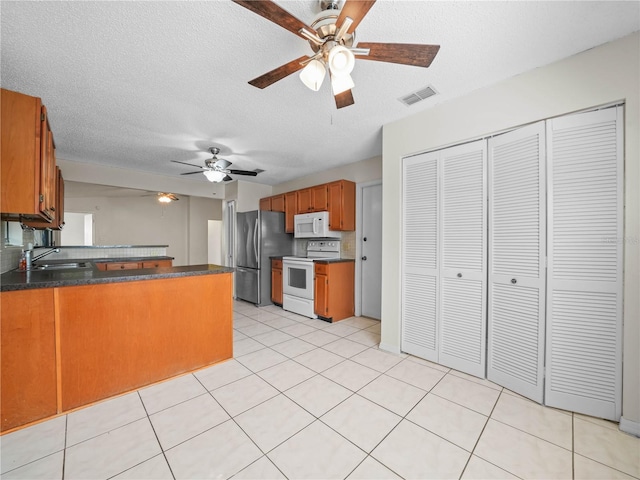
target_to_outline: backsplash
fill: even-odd
[[[356,255],[356,240],[357,236],[355,231],[350,231],[346,232],[342,232],[341,243],[341,258],[351,259],[355,259]]]

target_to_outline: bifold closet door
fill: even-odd
[[[487,216],[486,187],[486,141],[481,140],[440,151],[441,179],[440,216],[440,240],[441,244],[438,360],[442,364],[481,378],[485,378],[486,340],[486,220]]]
[[[401,345],[402,351],[433,361],[437,362],[437,306],[439,275],[438,254],[438,152],[434,152],[403,159],[403,234],[402,271],[402,332]]]
[[[552,406],[618,421],[621,413],[622,337],[623,158],[623,107],[606,109],[559,118],[547,122],[548,176],[548,259],[545,404]]]
[[[489,259],[487,379],[541,403],[543,399],[545,290],[545,219],[546,211],[545,188],[545,122],[540,122],[489,139]]]

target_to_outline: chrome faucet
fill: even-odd
[[[39,259],[52,253],[59,253],[60,249],[59,248],[55,248],[33,257],[33,250],[29,249],[25,251],[26,267],[27,270],[31,270],[33,267],[33,262]]]

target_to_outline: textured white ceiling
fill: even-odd
[[[1,1],[1,87],[41,97],[49,110],[59,159],[120,167],[178,177],[190,168],[169,162],[175,160],[198,163],[209,157],[207,147],[220,146],[220,157],[231,160],[237,169],[265,169],[254,181],[273,185],[318,171],[381,154],[381,126],[387,123],[496,82],[624,36],[640,28],[640,1],[583,1],[438,2],[378,0],[357,29],[357,41],[440,44],[441,48],[430,69],[359,60],[353,73],[355,105],[337,111],[327,81],[319,92],[309,91],[294,74],[261,91],[246,82],[312,50],[304,40],[229,1],[147,2],[34,2]],[[315,1],[277,1],[302,21],[310,23],[320,5]],[[409,108],[397,99],[430,83],[440,94]],[[203,175],[191,175],[192,182],[207,182]]]

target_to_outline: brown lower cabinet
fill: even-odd
[[[354,292],[355,270],[355,261],[347,261],[327,263],[316,261],[314,264],[315,273],[314,290],[314,308],[315,314],[324,319],[334,321],[339,321],[354,315],[355,305]]]
[[[278,306],[282,306],[283,300],[283,268],[281,259],[272,259],[271,284],[272,286],[271,301]]]
[[[125,270],[134,269],[142,269],[151,268],[168,267],[172,267],[172,260],[153,260],[155,261],[131,262],[99,262],[95,263],[97,269],[104,271]]]
[[[2,431],[55,415],[57,410],[56,352],[54,310],[54,288],[3,292],[0,296],[1,325],[0,330],[0,358],[1,362],[0,379],[0,410]]]
[[[232,273],[194,276],[4,292],[0,293],[1,311],[1,356],[0,383],[2,388],[0,410],[2,432],[116,395],[131,391],[232,357]],[[202,296],[202,291],[216,294]]]

